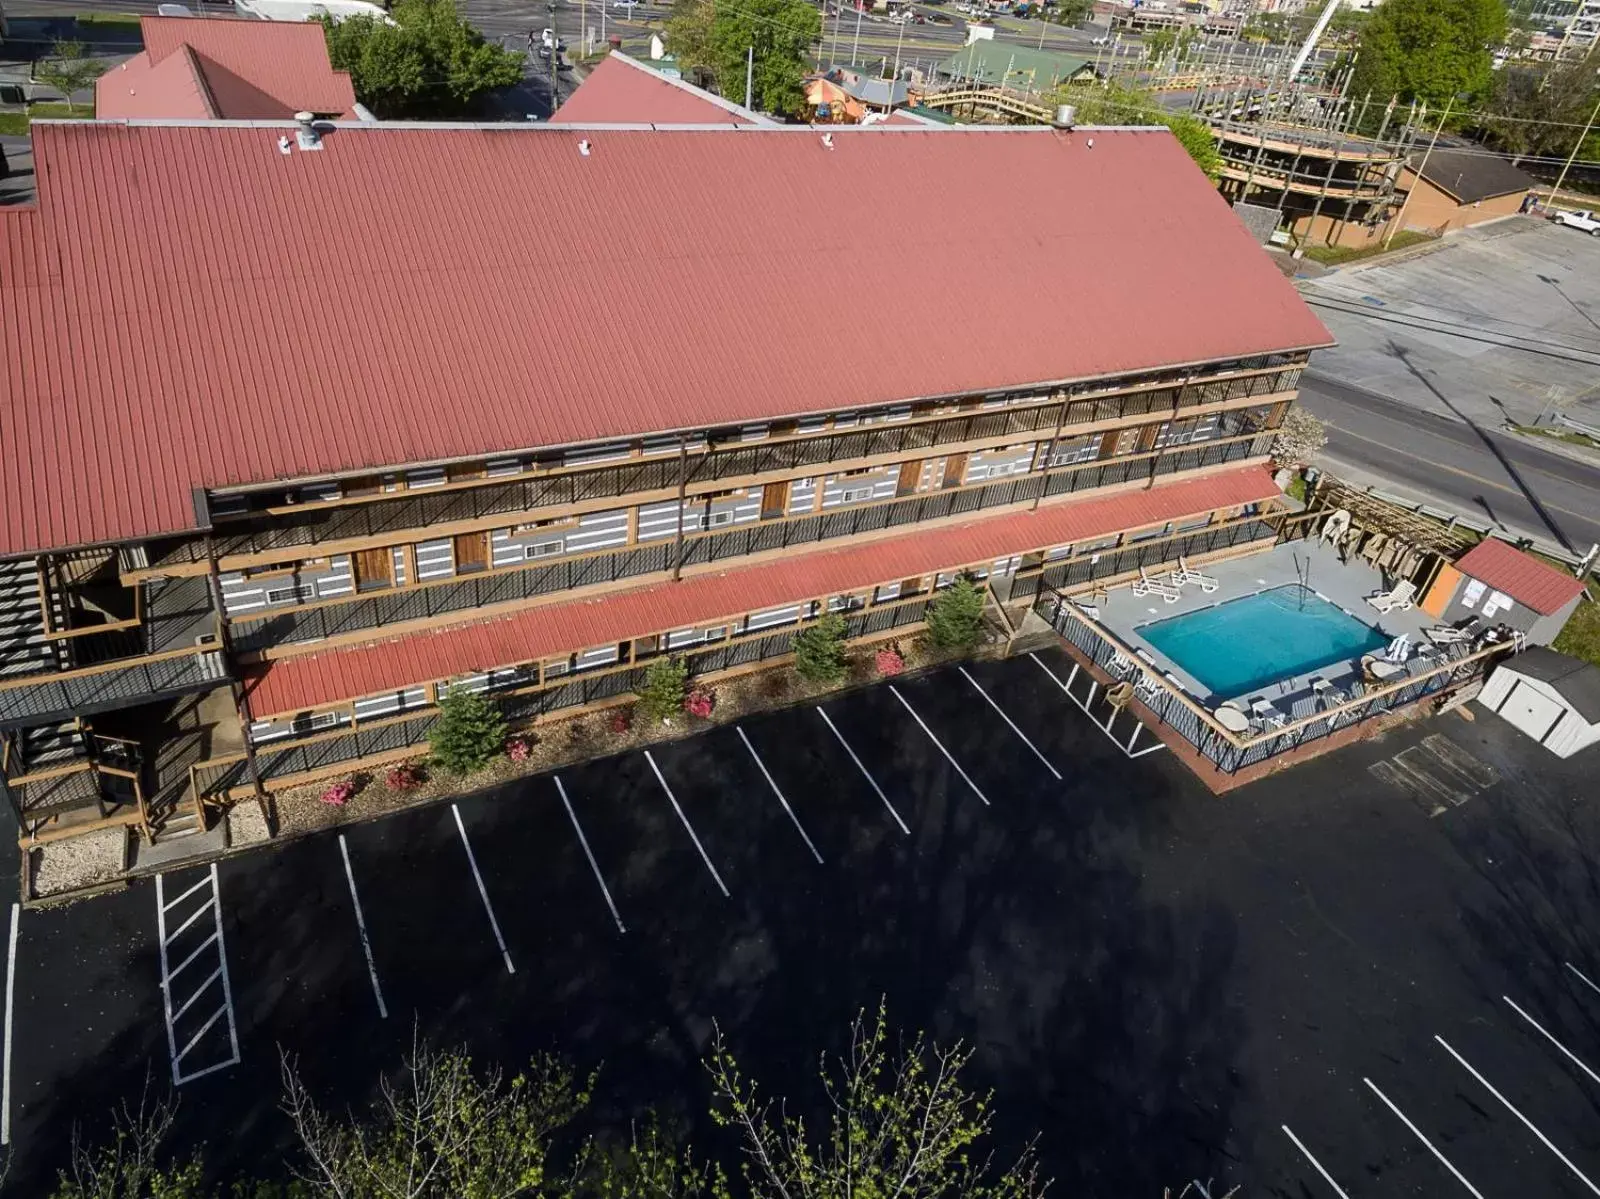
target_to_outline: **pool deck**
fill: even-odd
[[[1250,699],[1267,698],[1289,719],[1313,715],[1319,706],[1309,681],[1318,675],[1345,693],[1360,680],[1359,662],[1338,663],[1282,679],[1235,697],[1215,694],[1146,640],[1139,631],[1142,626],[1304,580],[1319,596],[1390,638],[1405,632],[1415,645],[1428,645],[1421,631],[1438,623],[1418,608],[1381,613],[1366,602],[1366,597],[1387,589],[1380,571],[1359,559],[1342,564],[1336,550],[1322,543],[1308,540],[1283,543],[1266,552],[1194,567],[1217,580],[1217,590],[1204,593],[1198,585],[1185,585],[1177,602],[1169,603],[1155,595],[1136,597],[1126,584],[1111,591],[1108,600],[1099,603],[1099,622],[1110,632],[1144,656],[1207,708],[1233,697],[1248,709]]]

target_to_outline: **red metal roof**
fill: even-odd
[[[349,74],[331,68],[323,29],[319,23],[146,16],[140,22],[145,50],[102,75],[96,82],[96,115],[102,119],[282,119],[302,110],[351,116],[356,102]]]
[[[273,660],[247,679],[253,713],[259,718],[524,662],[868,586],[994,560],[1029,551],[1267,499],[1279,494],[1269,475],[1257,466],[1193,478],[1151,489],[1043,506],[1036,512],[1013,512],[831,550],[817,550],[715,573],[609,593],[595,599],[543,606],[508,617],[343,649]]]
[[[678,79],[669,78],[649,66],[615,50],[595,67],[552,118],[552,123],[565,124],[621,123],[675,125],[733,124],[740,126],[770,124],[753,112]]]
[[[574,130],[548,126],[416,127],[386,123],[328,128],[317,151],[293,149],[289,128],[96,122],[35,122],[38,208],[0,208],[0,554],[132,539],[195,527],[193,489],[306,477],[1066,380],[1330,344],[1331,337],[1167,131],[1086,131],[967,129],[811,129]],[[972,219],[974,180],[1005,180],[1006,211]],[[815,304],[816,279],[849,279],[847,308]],[[858,214],[901,212],[912,188],[916,219],[839,219],[841,202]]]
[[[1455,564],[1461,572],[1488,585],[1538,613],[1548,615],[1558,611],[1583,591],[1582,581],[1496,538],[1489,537],[1474,547]]]

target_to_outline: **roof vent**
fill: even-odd
[[[591,143],[586,139],[581,139],[578,144],[579,152],[581,156],[590,156],[591,152]]]
[[[314,114],[308,111],[295,112],[294,118],[297,124],[296,140],[299,148],[303,151],[319,150],[322,148],[320,135],[314,125]]]
[[[1094,146],[1094,140],[1092,137],[1087,139],[1086,148],[1092,150]]]
[[[1074,105],[1068,104],[1059,104],[1055,110],[1053,124],[1056,129],[1070,130],[1074,127],[1076,119],[1076,110]]]
[[[823,147],[832,150],[834,147],[833,135],[830,131],[829,133],[824,133],[821,140]]]
[[[291,152],[291,142],[288,136],[281,136],[278,140],[278,148],[280,153],[288,156]]]

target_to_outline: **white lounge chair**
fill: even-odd
[[[1412,647],[1409,635],[1403,633],[1396,636],[1385,649],[1382,655],[1384,661],[1393,663],[1402,664],[1411,656]]]
[[[1190,568],[1185,557],[1179,556],[1179,568],[1171,572],[1171,579],[1173,584],[1180,587],[1191,584],[1198,585],[1203,593],[1212,593],[1218,589],[1218,582],[1216,578]]]
[[[1108,667],[1108,671],[1114,678],[1124,679],[1133,671],[1137,669],[1135,661],[1118,652],[1114,652]]]
[[[1416,590],[1415,584],[1408,580],[1404,580],[1397,584],[1388,592],[1381,592],[1367,598],[1366,602],[1383,614],[1395,610],[1408,610],[1412,608]]]
[[[1255,697],[1250,702],[1250,714],[1268,729],[1283,728],[1287,723],[1287,719],[1271,700],[1265,697]]]
[[[1470,640],[1475,635],[1481,622],[1479,618],[1474,617],[1461,626],[1440,625],[1424,630],[1424,636],[1435,645],[1459,644]]]
[[[1370,679],[1377,682],[1384,682],[1391,681],[1407,672],[1403,664],[1383,660],[1375,655],[1368,654],[1361,659],[1363,670]]]
[[[1168,582],[1149,576],[1145,568],[1141,566],[1139,579],[1131,585],[1132,594],[1137,597],[1143,597],[1149,595],[1157,595],[1169,604],[1177,602],[1180,597],[1180,589]]]
[[[1325,678],[1319,675],[1310,676],[1309,682],[1315,699],[1322,704],[1325,708],[1336,707],[1349,701],[1350,697],[1348,693],[1331,683]]]

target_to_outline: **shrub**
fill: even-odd
[[[896,647],[880,648],[876,653],[874,659],[876,670],[879,675],[886,678],[892,678],[903,673],[905,666],[904,657]]]
[[[352,780],[343,780],[328,787],[322,794],[320,798],[322,803],[332,806],[345,806],[355,793],[356,787]]]
[[[715,707],[715,692],[697,688],[687,695],[683,703],[684,710],[691,715],[703,719],[710,718]]]
[[[392,768],[385,774],[385,782],[390,791],[403,792],[415,789],[424,783],[423,773],[417,765],[410,763],[403,763]]]
[[[512,762],[519,763],[525,762],[529,759],[534,742],[531,737],[524,735],[514,735],[505,741],[505,754]]]
[[[643,683],[638,691],[640,711],[647,720],[664,722],[683,710],[687,692],[687,668],[680,659],[669,657],[654,660],[648,668]]]
[[[796,672],[810,683],[833,683],[843,678],[847,669],[845,657],[845,639],[848,627],[844,618],[836,612],[826,612],[814,623],[800,631],[793,639]]]
[[[464,775],[481,769],[506,748],[507,725],[496,703],[484,694],[463,689],[450,689],[439,701],[439,718],[430,735],[430,745],[434,761],[449,773]]]
[[[619,708],[612,713],[609,720],[609,728],[612,733],[618,735],[625,734],[631,730],[633,722],[633,710],[629,708]]]
[[[929,603],[926,616],[929,636],[934,645],[948,649],[967,649],[977,644],[982,635],[983,591],[969,576],[961,576],[949,587],[938,593]]]

